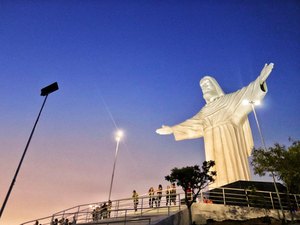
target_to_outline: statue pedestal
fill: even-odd
[[[280,209],[280,207],[277,195],[275,191],[274,182],[244,181],[240,180],[223,186],[221,187],[212,189],[203,195],[210,200],[215,204],[231,205],[262,208],[269,209]],[[296,203],[294,195],[290,195],[288,199],[286,192],[286,187],[280,183],[276,183],[280,196],[281,202],[285,209],[290,209],[290,205],[295,205]]]

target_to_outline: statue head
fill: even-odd
[[[224,95],[224,93],[223,91],[216,80],[212,77],[208,76],[204,76],[200,81],[200,86],[202,90],[203,94],[203,98],[205,99],[206,103],[208,103],[212,102],[218,98]]]

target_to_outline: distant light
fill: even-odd
[[[123,136],[124,135],[123,131],[119,130],[116,132],[115,140],[116,138],[116,142],[117,140],[119,142]]]
[[[254,101],[255,106],[256,105],[260,105],[262,103],[258,100],[256,101]]]
[[[261,104],[260,100],[252,100],[244,99],[242,102],[243,105],[246,105],[253,104],[257,106]]]

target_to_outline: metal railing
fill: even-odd
[[[223,188],[216,188],[211,191],[206,192],[201,194],[202,198],[204,197],[209,198],[212,202],[216,204],[231,205],[253,207],[269,209],[280,209],[279,199],[278,198],[276,192],[259,191],[255,191],[247,189]],[[280,199],[284,210],[290,210],[293,208],[299,208],[300,200],[300,194],[293,194],[279,193]]]
[[[132,197],[113,201],[112,200],[111,207],[105,208],[101,207],[108,202],[99,202],[80,205],[57,212],[50,216],[38,219],[39,223],[43,225],[53,225],[52,221],[66,219],[72,224],[94,224],[92,223],[103,224],[117,223],[128,224],[139,221],[139,224],[150,224],[156,216],[168,216],[181,210],[183,206],[185,197],[183,192],[176,194],[175,204],[167,204],[167,199],[168,195],[162,195],[160,202],[160,206],[156,206],[154,200],[152,208],[149,202],[149,196],[146,195],[139,198],[139,203],[136,211],[134,208]],[[256,191],[246,189],[224,188],[215,188],[215,189],[201,193],[197,201],[200,202],[209,202],[215,204],[231,205],[249,207],[253,207],[269,209],[280,209],[279,202],[276,192]],[[284,209],[289,210],[300,207],[300,194],[293,194],[279,193],[280,199]],[[23,225],[32,225],[37,220],[33,220],[20,224]],[[98,207],[98,211],[98,215],[95,214]],[[157,203],[157,196],[154,197]]]
[[[103,224],[116,223],[116,222],[125,224],[136,223],[140,221],[148,222],[145,224],[150,224],[154,217],[161,216],[168,216],[172,214],[181,210],[181,199],[182,193],[176,194],[175,201],[167,205],[167,195],[162,195],[160,201],[159,199],[160,205],[156,207],[156,202],[158,205],[158,196],[153,196],[154,200],[152,208],[149,202],[149,196],[145,196],[139,197],[139,203],[135,211],[132,197],[118,200],[111,201],[111,207],[107,207],[107,202],[98,202],[80,205],[63,210],[53,214],[53,215],[37,219],[39,222],[39,224],[46,225],[52,225],[55,220],[60,221],[62,220],[67,221],[71,224],[94,224],[92,223]],[[34,224],[36,220],[32,220],[21,224],[22,225],[30,225]],[[103,205],[106,204],[106,207]]]

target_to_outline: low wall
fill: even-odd
[[[280,210],[267,210],[259,208],[247,207],[231,206],[227,206],[215,204],[193,203],[192,209],[193,221],[198,225],[202,224],[206,224],[206,221],[210,219],[215,221],[234,220],[245,220],[264,217],[267,216],[278,220],[283,217]],[[188,212],[187,208],[173,215],[158,222],[156,225],[185,225],[189,224],[189,219]],[[289,211],[285,211],[285,215],[287,220],[291,221],[291,216]],[[300,212],[297,212],[294,219],[300,221]]]
[[[155,224],[158,225],[187,225],[189,224],[189,220],[188,209],[186,208],[177,213],[166,218],[162,220]]]
[[[264,217],[268,216],[275,219],[283,219],[281,210],[268,210],[260,208],[247,207],[233,206],[228,206],[213,204],[197,203],[193,204],[192,211],[193,216],[193,220],[198,224],[206,224],[206,220],[211,219],[215,221],[234,220],[245,220]],[[291,215],[289,211],[284,211],[287,220],[291,220]],[[296,220],[300,220],[300,212],[297,212],[294,219]]]

